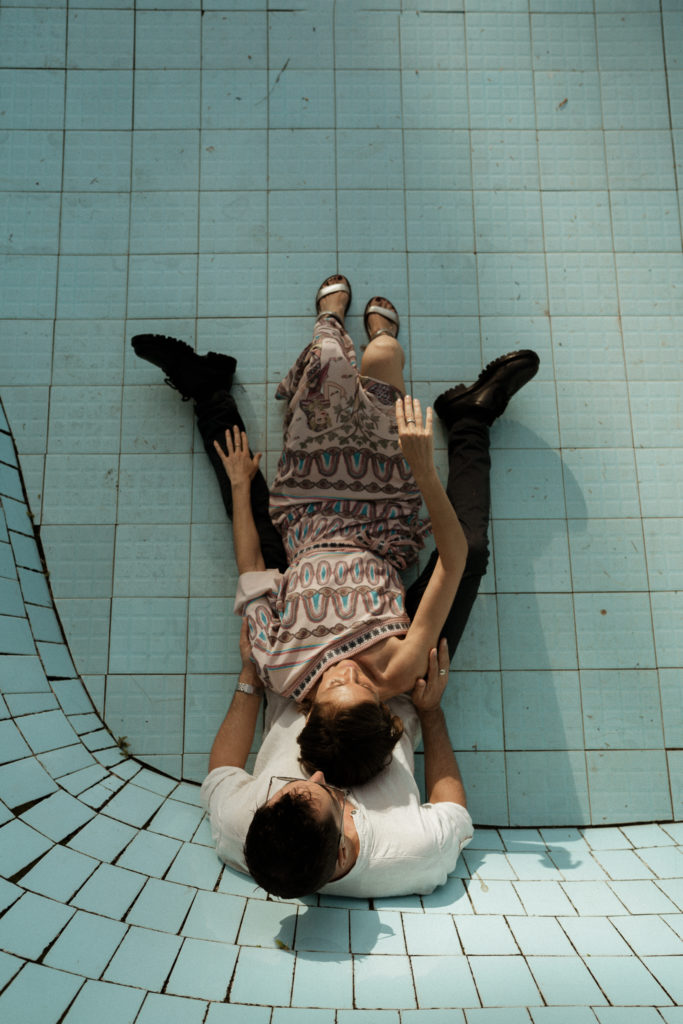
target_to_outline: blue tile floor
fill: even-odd
[[[151,1],[0,0],[0,657],[0,1017],[17,1024],[157,1023],[253,1024],[639,1024],[683,1022],[683,686],[682,294],[683,6],[680,0],[312,0],[270,10],[265,0],[174,0],[158,11]],[[315,287],[338,268],[353,281],[350,333],[361,342],[363,301],[378,291],[398,304],[410,388],[426,401],[505,350],[530,346],[541,354],[541,371],[493,429],[492,563],[455,662],[447,713],[479,830],[447,885],[429,897],[395,901],[274,901],[216,861],[196,793],[236,675],[235,564],[218,492],[187,407],[130,351],[130,335],[152,329],[239,357],[236,393],[253,441],[273,473],[282,425],[273,387],[307,340]]]

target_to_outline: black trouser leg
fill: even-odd
[[[441,634],[446,637],[451,659],[461,638],[488,563],[488,526],[490,510],[490,482],[489,427],[481,420],[469,416],[458,419],[450,428],[448,434],[448,450],[449,470],[446,491],[462,526],[468,542],[468,555],[464,573]],[[412,618],[423,595],[437,561],[437,553],[434,551],[421,575],[409,588],[406,595],[407,612]]]
[[[232,520],[233,508],[231,484],[213,443],[216,439],[225,451],[225,430],[237,425],[242,430],[246,430],[234,399],[228,391],[219,391],[206,400],[198,402],[195,410],[199,429],[208,455],[216,473],[227,515]],[[284,572],[287,567],[287,560],[281,536],[271,521],[269,510],[269,488],[260,469],[251,482],[251,506],[266,568],[274,568]]]

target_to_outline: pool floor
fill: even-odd
[[[0,961],[0,1017],[12,1024],[286,1024],[681,1024],[683,1020],[683,572],[683,256],[679,181],[683,168],[683,4],[678,0],[350,0],[270,5],[252,0],[197,1],[0,2]],[[355,296],[347,322],[360,353],[366,298],[386,293],[399,308],[409,390],[427,403],[505,351],[534,347],[542,367],[492,430],[491,562],[455,661],[445,709],[478,830],[446,886],[428,898],[277,902],[217,861],[197,797],[210,747],[236,678],[238,621],[231,613],[236,581],[230,532],[191,411],[130,348],[131,335],[152,330],[238,358],[234,395],[272,479],[283,425],[274,387],[311,336],[314,291],[337,269],[350,278]],[[445,438],[437,434],[437,462],[446,470]]]

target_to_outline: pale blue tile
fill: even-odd
[[[580,956],[588,958],[594,955],[629,955],[629,949],[613,926],[608,920],[601,918],[591,918],[569,917],[560,919],[561,924]],[[619,924],[623,920],[628,922],[628,918],[615,918],[615,923]]]
[[[349,950],[349,919],[348,912],[343,910],[308,907],[298,918],[295,948],[301,950],[319,952],[343,952]]]
[[[312,952],[297,955],[292,994],[292,1004],[296,1006],[350,1008],[354,1002],[354,983],[356,988],[356,1000],[358,1004],[358,965],[354,971],[350,957],[331,953]]]
[[[658,13],[649,12],[623,14],[611,13],[598,14],[596,18],[597,39],[599,54],[599,67],[604,70],[621,70],[625,68],[649,71],[663,67],[662,32],[661,18]]]
[[[4,311],[8,317],[21,317],[23,307],[23,315],[30,317],[49,317],[54,315],[54,308],[56,273],[56,258],[50,255],[7,255],[0,257],[0,267],[2,271],[2,286],[0,290]],[[33,286],[29,289],[29,280]]]
[[[30,893],[26,893],[0,918],[0,941],[4,950],[29,959],[38,959],[46,948],[62,930],[74,913],[73,908],[66,907],[54,900]]]
[[[117,862],[119,866],[152,876],[161,877],[165,872],[178,851],[181,844],[177,841],[145,830],[139,832],[133,841],[125,850]]]
[[[336,71],[334,95],[328,72],[296,72],[290,77],[288,94],[280,94],[275,111],[274,127],[285,127],[283,121],[286,116],[290,127],[331,127],[334,117],[333,94],[336,100],[336,118],[338,126],[343,129],[389,129],[401,127],[403,102],[403,119],[406,127],[416,127],[411,121],[410,94],[401,94],[401,76],[397,70],[349,70]],[[323,93],[312,111],[308,112],[307,105],[295,104],[295,98],[300,91],[316,87]],[[273,117],[273,101],[271,97],[271,117]],[[283,106],[283,97],[289,108]]]
[[[558,70],[575,71],[595,69],[597,65],[595,22],[593,16],[574,13],[560,14],[532,14],[531,27],[533,42],[533,65],[536,70],[553,71]]]
[[[144,884],[144,877],[133,872],[106,864],[102,864],[73,899],[73,904],[79,908],[119,920],[123,917]]]
[[[683,997],[680,976],[680,971],[682,964],[682,958],[678,956],[645,957],[644,964],[661,984],[674,1001],[676,1006],[680,1006],[680,1002]]]
[[[200,249],[203,253],[248,252],[262,252],[266,247],[268,215],[266,193],[262,191],[223,192],[213,191],[201,196],[200,219]],[[193,223],[188,222],[188,231],[196,230],[196,214]]]
[[[24,821],[56,842],[61,841],[91,819],[93,812],[67,793],[61,791],[51,795],[21,815]]]
[[[550,917],[524,917],[512,916],[508,918],[508,923],[523,954],[528,955],[571,955],[572,947],[556,920]]]
[[[315,5],[309,11],[304,8],[271,10],[268,15],[268,57],[270,68],[280,70],[286,62],[287,68],[297,69],[328,68],[333,65],[333,23],[334,9]],[[347,20],[353,23],[358,15],[354,11],[354,18]],[[339,52],[335,51],[337,62],[339,61]],[[348,45],[344,48],[348,51]]]
[[[603,123],[606,129],[665,129],[668,125],[669,114],[667,96],[666,78],[662,69],[649,68],[645,70],[603,70],[600,74],[600,84],[602,100]]]
[[[163,984],[177,955],[182,940],[175,936],[134,926],[130,928],[104,974],[103,980],[145,988],[149,991],[159,991]]]
[[[420,956],[412,958],[412,966],[418,1005],[423,1009],[449,1007],[477,1007],[480,1002],[467,959],[463,957]]]
[[[649,603],[645,594],[611,593],[585,593],[574,596],[579,664],[581,668],[648,668],[655,666],[655,657]]]
[[[547,190],[552,189],[564,190],[573,189],[605,189],[608,183],[605,150],[606,145],[609,155],[609,135],[605,141],[605,133],[598,130],[560,130],[546,130],[538,132],[538,154],[542,187]],[[612,183],[610,166],[610,185]]]
[[[457,254],[451,255],[424,253],[411,253],[409,257],[410,279],[410,306],[412,314],[428,316],[437,308],[441,315],[456,315],[463,316],[476,315],[478,311],[477,284],[474,258],[468,254]]]
[[[283,951],[243,947],[240,951],[239,957],[231,989],[231,1002],[253,1002],[258,990],[258,998],[263,1005],[289,1005],[294,967],[294,957],[287,955],[283,955]]]
[[[477,130],[471,132],[472,178],[476,189],[537,189],[539,185],[539,165],[535,130]]]
[[[464,951],[467,955],[476,954],[484,954],[494,955],[513,954],[517,952],[517,947],[503,917],[493,915],[480,917],[475,915],[471,917],[465,917],[457,921],[458,934],[462,942]]]
[[[395,11],[364,10],[356,7],[352,18],[342,15],[336,17],[334,31],[334,52],[336,68],[355,69],[361,72],[367,69],[385,69],[398,68],[400,64],[399,48],[399,18]]]
[[[600,76],[596,71],[559,71],[535,71],[534,76],[534,84],[536,107],[536,124],[539,129],[550,130],[586,130],[603,128],[603,117],[601,105]]]
[[[27,964],[0,997],[0,1011],[5,1018],[19,1024],[56,1024],[63,1019],[64,1013],[81,986],[83,979],[74,975],[35,964]]]
[[[4,877],[11,877],[18,871],[26,867],[50,848],[51,844],[47,839],[16,818],[4,824],[0,834],[3,840],[0,856],[0,865]]]
[[[598,982],[602,990],[613,1005],[641,1005],[646,1006],[654,1004],[669,1005],[669,999],[646,968],[636,957],[618,958],[603,956],[595,956],[590,959],[590,970]]]
[[[640,515],[634,456],[632,451],[615,448],[565,450],[562,454],[564,480],[568,515],[573,518],[614,518]],[[657,470],[656,464],[651,471],[644,461],[643,475],[649,472],[654,475]]]
[[[65,72],[58,70],[13,69],[0,71],[0,91],[5,112],[3,119],[3,129],[60,130],[64,127],[64,90]]]
[[[447,721],[458,738],[458,744],[462,749],[483,750],[501,750],[503,741],[503,726],[502,703],[500,674],[496,672],[468,672],[464,671],[452,677],[455,685],[445,692],[442,704]]]
[[[460,251],[469,253],[474,247],[472,202],[470,194],[463,191],[410,190],[405,193],[407,241],[410,252]],[[486,248],[486,245],[478,245],[478,249]]]
[[[126,926],[122,923],[109,920],[96,914],[77,912],[69,922],[50,949],[43,962],[49,966],[94,978],[99,977],[125,934]]]
[[[240,947],[193,939],[186,939],[172,970],[165,990],[173,994],[220,1001],[225,1000]]]
[[[103,982],[88,980],[79,993],[64,1020],[66,1024],[90,1024],[95,1019],[102,1024],[115,1024],[134,1019],[145,995],[143,991],[118,985],[113,985]]]
[[[638,191],[613,191],[611,195],[611,205],[615,250],[619,252],[633,252],[661,251],[681,252],[681,229],[676,193],[672,191],[649,191],[642,189]]]
[[[318,249],[327,252],[334,241],[336,229],[336,209],[334,192],[326,190],[290,190],[286,191],[270,191],[268,198],[268,252],[314,251]],[[350,220],[349,230],[355,226],[354,211],[340,207],[340,217]],[[340,202],[353,194],[342,193],[340,197]]]
[[[83,10],[77,13],[70,13],[68,28],[68,57],[67,66],[71,68],[123,68],[132,66],[132,47],[134,28],[134,15],[128,11]]]
[[[244,945],[262,947],[282,948],[282,944],[289,948],[294,947],[294,932],[297,921],[296,911],[291,904],[256,899],[247,901],[246,909],[240,927],[238,941],[240,946]],[[349,951],[348,924],[346,930],[346,941],[342,951]],[[310,907],[305,910],[308,915],[314,909]],[[306,948],[305,936],[303,946],[296,948]],[[316,913],[325,913],[316,909]],[[348,920],[347,912],[340,912],[345,914]]]
[[[99,133],[130,130],[133,113],[133,73],[128,70],[102,70],[69,70],[67,77],[65,116],[65,126],[72,133],[79,133],[83,130],[95,130]],[[126,150],[130,152],[130,140],[122,141],[108,138],[109,145],[118,157]],[[78,173],[72,166],[73,152],[65,162],[65,172]],[[97,140],[84,140],[81,135],[80,144],[86,144],[91,160],[94,156],[88,144]],[[129,170],[119,166],[118,172],[129,181]],[[99,189],[99,182],[90,182]],[[79,176],[85,176],[83,166]],[[100,157],[98,163],[104,159],[104,152]]]
[[[471,957],[469,960],[482,1002],[485,1006],[498,1006],[539,1004],[542,1000],[524,959],[519,956],[503,956],[499,957]]]
[[[572,1005],[579,1004],[602,1005],[606,1000],[582,960],[578,957],[555,957],[534,956],[526,958],[542,994],[548,1004]],[[589,961],[592,966],[593,958]]]
[[[136,70],[134,92],[134,129],[144,129],[187,130],[198,126],[200,107],[200,70],[165,69],[163,70]]]
[[[402,66],[406,68],[443,70],[455,68],[464,68],[466,64],[465,35],[465,19],[461,13],[455,11],[439,13],[435,11],[426,17],[421,17],[421,12],[406,11],[400,15],[400,37]]]
[[[17,128],[7,133],[0,160],[2,189],[22,189],[29,183],[32,190],[51,191],[58,191],[61,186],[62,152],[61,136],[58,132],[40,131],[22,131]]]
[[[400,914],[390,911],[352,910],[350,914],[351,936],[351,951],[356,954],[368,954],[376,952],[389,954],[396,953],[405,953],[405,942],[402,929]]]
[[[535,192],[515,191],[484,191],[478,190],[474,194],[477,252],[537,252],[543,248],[543,228],[541,218],[541,209],[539,196]]]
[[[662,728],[662,713],[657,676],[655,670],[638,670],[620,671],[603,669],[598,671],[582,670],[581,675],[581,697],[587,748],[633,749],[658,748],[663,745]]]
[[[523,674],[518,672],[503,672],[503,700],[505,711],[505,740],[507,748],[515,750],[548,749],[581,749],[584,743],[578,672],[552,672],[528,671]]]
[[[199,181],[199,132],[195,130],[155,130],[146,131],[136,130],[133,134],[133,152],[132,177],[134,189],[166,191],[184,189],[197,189]]]
[[[327,1018],[323,1016],[321,1011],[277,1008],[262,1007],[232,1004],[224,1004],[212,1003],[209,1007],[206,1024],[270,1024],[278,1020],[291,1022],[301,1020],[301,1024],[334,1024],[333,1015]],[[290,1015],[281,1018],[279,1014]]]
[[[299,148],[292,145],[295,135],[292,131],[270,132],[268,138],[263,130],[202,131],[200,149],[202,190],[251,189],[261,189],[266,187],[268,173],[267,152],[275,165],[274,170],[283,163],[277,156],[284,157],[293,150],[297,153]],[[270,181],[273,187],[280,187],[271,170]],[[282,135],[282,145],[278,147],[274,137]],[[314,151],[319,154],[319,146],[317,138],[313,144]],[[311,186],[332,184],[327,182],[309,182]],[[288,179],[281,184],[293,187]]]
[[[444,71],[426,70],[417,75],[414,70],[406,70],[401,76],[403,123],[406,129],[448,129],[469,127],[470,118],[468,103],[468,84],[467,73],[462,70],[448,70]],[[358,125],[344,123],[344,127],[373,127],[373,123],[364,118]],[[397,127],[395,123],[382,123],[378,127]],[[376,72],[381,75],[393,75],[393,72]],[[489,127],[485,123],[475,127]],[[498,124],[490,127],[503,127]]]
[[[151,69],[158,68],[193,68],[199,66],[201,51],[201,15],[199,11],[139,11],[136,16],[135,31],[135,67]],[[204,24],[205,30],[209,30],[208,18]]]
[[[182,928],[183,935],[191,937],[233,943],[236,938],[245,903],[244,899],[215,892],[200,892],[194,901],[189,914]],[[169,873],[168,878],[172,877],[173,871]],[[200,884],[199,878],[196,884]]]
[[[57,194],[33,194],[25,192],[0,192],[0,227],[4,241],[0,246],[0,252],[12,254],[50,254],[58,251],[59,219],[58,198]],[[25,379],[20,383],[28,383]]]
[[[609,183],[612,190],[623,189],[673,189],[675,184],[674,161],[671,135],[669,131],[646,129],[641,131],[627,130],[612,130],[605,133],[605,146]],[[613,190],[613,199],[618,200],[620,196]]]
[[[532,73],[529,69],[519,70],[495,70],[468,70],[467,77],[469,100],[469,121],[472,129],[532,129],[535,125],[534,83]]]
[[[179,598],[158,599],[128,598],[115,598],[112,603],[110,671],[114,673],[139,672],[184,672],[186,660],[186,644],[187,600]],[[158,650],[149,640],[154,636],[165,639]]]
[[[610,203],[607,191],[581,191],[573,190],[569,192],[562,191],[544,192],[542,196],[543,214],[543,229],[546,251],[551,252],[579,252],[583,251],[604,252],[612,249],[612,223],[610,217]]]
[[[354,967],[354,1000],[357,1008],[393,1008],[409,1009],[415,1007],[415,990],[410,970],[411,960],[402,955],[388,956],[376,955],[366,958],[355,958]],[[420,962],[430,958],[419,957]],[[419,999],[419,983],[417,989]]]
[[[206,130],[225,129],[262,129],[266,127],[268,106],[265,102],[269,88],[268,73],[264,70],[209,70],[202,71],[201,90],[202,101],[201,116],[201,128]],[[287,123],[277,125],[273,122],[272,127],[289,127]],[[324,127],[325,125],[312,124],[308,127]]]
[[[586,755],[591,804],[592,819],[595,824],[608,823],[617,820],[641,821],[650,818],[666,818],[671,816],[671,800],[665,753],[658,750],[608,750],[595,751],[589,750]],[[652,912],[657,912],[654,906]]]
[[[573,583],[575,591],[612,591],[647,590],[647,577],[643,544],[641,523],[634,519],[602,519],[598,520],[568,520]]]
[[[99,860],[108,861],[113,861],[135,835],[134,829],[129,826],[104,815],[100,814],[94,818],[69,841],[69,846]]]
[[[503,520],[494,521],[496,583],[499,592],[554,592],[571,590],[571,584],[566,525],[556,520],[535,519],[521,520]]]
[[[185,844],[176,858],[167,875],[168,880],[190,885],[194,885],[211,890],[215,886],[221,871],[221,865],[217,858],[213,849],[193,844]],[[202,932],[198,937],[211,937]],[[207,771],[204,766],[202,776]],[[206,760],[204,756],[202,763],[205,765]]]
[[[583,751],[545,751],[525,753],[510,752],[506,755],[511,824],[545,824],[588,819],[588,782]]]
[[[546,595],[541,602],[533,595],[499,595],[498,602],[501,654],[501,666],[505,669],[572,669],[577,668],[576,641],[573,625],[571,599],[569,595],[558,594]]]
[[[30,749],[27,745],[16,726],[11,720],[0,722],[0,762],[5,763],[11,762],[17,759],[25,757],[31,753]]]

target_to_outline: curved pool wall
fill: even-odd
[[[644,1024],[681,1021],[681,811],[683,804],[681,393],[681,155],[683,151],[683,10],[677,0],[488,0],[272,5],[246,0],[174,1],[169,11],[129,2],[13,4],[0,1],[0,392],[7,417],[0,430],[0,868],[0,1017],[15,1024],[181,1020],[321,1024],[493,1024]],[[314,290],[337,267],[353,280],[350,332],[360,343],[364,300],[379,291],[399,306],[409,388],[426,401],[504,351],[529,345],[541,354],[541,370],[493,429],[491,564],[452,671],[447,717],[479,829],[446,888],[423,900],[277,903],[216,861],[196,791],[236,676],[235,565],[222,505],[188,407],[129,349],[130,336],[149,329],[238,356],[235,392],[252,439],[273,474],[282,426],[273,388],[308,339]],[[437,436],[437,460],[445,471],[444,438]]]

